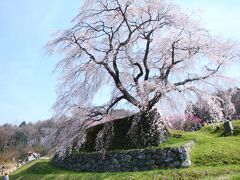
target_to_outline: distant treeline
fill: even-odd
[[[57,122],[52,119],[49,120],[39,121],[33,124],[34,123],[28,123],[28,124],[24,121],[18,126],[9,124],[5,124],[2,126],[0,126],[0,161],[6,160],[10,160],[13,158],[17,159],[22,158],[26,156],[26,152],[30,150],[38,152],[44,155],[48,153],[48,150],[46,146],[46,142],[49,136],[57,127]]]
[[[52,118],[47,120],[39,121],[35,123],[27,123],[24,121],[19,125],[3,124],[5,125],[0,126],[0,163],[4,161],[11,160],[15,158],[16,160],[25,158],[28,151],[33,151],[39,153],[43,156],[44,155],[49,155],[55,152],[55,150],[63,141],[61,137],[63,133],[62,128],[67,118],[62,118],[57,120]],[[123,117],[128,116],[132,113],[130,111],[120,110],[116,110],[114,113],[113,118]]]

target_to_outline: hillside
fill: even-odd
[[[24,120],[19,126],[8,124],[6,124],[2,126],[0,126],[0,163],[6,162],[7,161],[11,160],[14,156],[16,160],[21,159],[22,159],[26,156],[26,152],[30,150],[35,151],[41,154],[42,155],[44,155],[48,153],[47,142],[48,144],[48,138],[53,131],[57,128],[57,121],[52,120],[54,119],[48,119],[50,120],[39,121],[35,123],[30,123],[26,124]]]
[[[110,173],[80,173],[59,169],[52,166],[49,160],[41,160],[33,162],[17,170],[11,177],[13,179],[63,179],[145,179],[197,179],[216,179],[220,177],[226,179],[240,179],[240,173],[240,121],[234,121],[235,135],[230,137],[223,137],[223,126],[213,125],[204,127],[199,132],[190,132],[172,131],[172,137],[168,139],[165,143],[160,146],[164,147],[173,146],[178,146],[190,140],[195,140],[195,145],[192,151],[191,158],[193,165],[191,168],[185,169],[167,169],[139,172]]]

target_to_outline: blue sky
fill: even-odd
[[[51,57],[44,55],[45,52],[43,47],[51,37],[51,34],[57,30],[69,27],[71,19],[78,13],[81,4],[81,0],[1,0],[0,3],[0,124],[9,123],[13,123],[18,124],[23,121],[34,121],[46,119],[52,116],[51,107],[56,98],[55,90],[57,82],[54,74],[52,74],[54,66],[59,58],[57,55]],[[196,8],[200,7],[203,11],[203,23],[210,29],[212,33],[226,37],[236,39],[240,41],[240,12],[239,10],[240,4],[239,0],[174,0],[177,3],[187,8]],[[233,76],[239,76],[236,72]]]
[[[27,122],[45,119],[51,116],[51,112],[50,109],[56,98],[55,92],[56,82],[56,78],[52,72],[58,57],[54,56],[52,57],[46,56],[43,47],[51,37],[51,34],[57,30],[69,26],[69,22],[77,13],[82,1],[74,0],[1,0],[0,3],[0,85],[0,124],[7,123],[19,123],[25,119]]]

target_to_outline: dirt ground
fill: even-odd
[[[8,172],[6,173],[10,174],[17,169],[17,162],[11,162],[3,164],[5,165],[5,169],[4,172]],[[0,178],[3,174],[2,173],[2,167],[0,163]],[[42,157],[39,159],[50,159],[50,157]]]
[[[5,169],[4,172],[8,172],[6,173],[10,174],[17,169],[17,163],[15,162],[12,162],[8,163],[3,164],[5,165]],[[3,175],[2,172],[2,166],[0,166],[1,168],[0,167],[1,177]]]

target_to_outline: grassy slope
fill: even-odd
[[[224,132],[222,124],[220,126],[214,125],[207,126],[196,132],[182,132],[172,131],[173,137],[169,139],[162,145],[163,147],[181,145],[190,140],[194,140],[196,142],[195,146],[192,151],[191,160],[194,166],[210,165],[210,166],[230,164],[240,164],[240,121],[233,121],[233,125],[235,129],[235,136],[224,137],[223,132]],[[181,138],[175,138],[176,135],[181,135]]]
[[[142,172],[107,173],[78,173],[59,169],[52,166],[48,160],[41,160],[33,162],[17,170],[11,177],[13,179],[59,179],[57,180],[66,179],[145,179],[194,179],[198,178],[205,179],[214,179],[220,176],[226,179],[240,179],[240,121],[235,121],[234,126],[236,130],[236,136],[226,137],[222,136],[223,130],[222,126],[218,129],[213,130],[212,126],[208,126],[197,132],[181,132],[173,131],[173,137],[169,138],[162,146],[163,147],[181,145],[190,140],[194,140],[196,143],[192,151],[191,159],[193,163],[193,167],[186,169],[179,169],[157,170]],[[180,135],[180,138],[175,138],[176,134]]]

